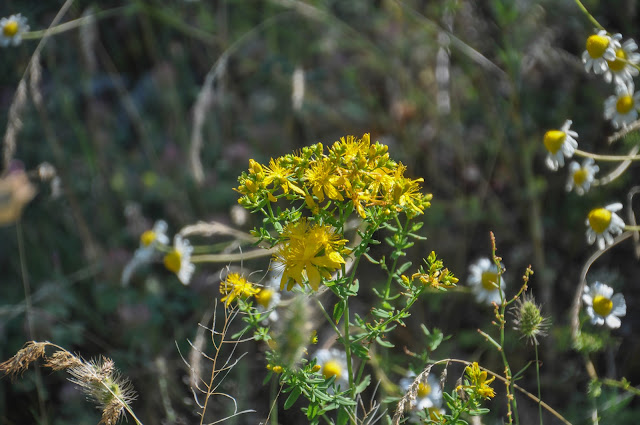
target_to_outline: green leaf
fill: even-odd
[[[294,387],[291,393],[287,399],[284,404],[284,409],[287,410],[292,407],[292,406],[297,400],[301,393],[301,389],[298,387]]]
[[[412,263],[413,262],[407,262],[398,267],[397,272],[399,274],[401,274],[411,267]]]
[[[343,315],[345,306],[343,302],[341,301],[340,301],[334,305],[333,318],[336,323],[338,323]]]
[[[376,342],[378,342],[378,344],[384,347],[390,348],[394,347],[394,345],[388,341],[383,340],[379,337],[376,337]]]
[[[356,386],[356,391],[355,389],[356,394],[358,394],[364,391],[369,385],[371,381],[371,377],[372,376],[368,375],[363,378],[361,383]]]
[[[337,424],[339,425],[343,425],[347,424],[349,420],[349,416],[345,408],[338,410],[337,420]]]

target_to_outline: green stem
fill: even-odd
[[[536,343],[534,344],[535,352],[536,370],[536,374],[538,394],[538,403],[539,417],[540,425],[543,425],[542,413],[541,398],[541,387],[539,367],[539,363],[538,344]]]
[[[624,230],[629,231],[640,231],[640,225],[634,225],[636,226],[629,225],[625,225]]]
[[[575,0],[575,1],[577,5],[580,9],[587,17],[592,24],[597,28],[601,30],[602,30],[606,29],[593,17],[582,3],[580,0]]]
[[[390,292],[391,283],[397,266],[398,261],[400,257],[398,254],[393,261],[391,269],[388,270],[388,278],[385,284],[385,291],[384,302],[389,298]],[[402,232],[397,236],[404,239],[406,237],[408,226],[410,221],[408,218],[404,226],[402,226],[397,215],[396,217],[397,225],[402,228]]]

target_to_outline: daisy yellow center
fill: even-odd
[[[174,273],[178,273],[181,267],[181,255],[178,251],[174,250],[165,256],[163,261],[166,268]]]
[[[621,114],[626,114],[630,112],[633,108],[634,106],[634,102],[632,96],[628,94],[622,96],[620,96],[616,102],[616,111]]]
[[[574,172],[573,177],[574,184],[577,186],[580,186],[584,184],[587,179],[588,175],[588,170],[584,168],[581,168]]]
[[[601,58],[604,54],[609,45],[609,38],[599,35],[591,35],[587,40],[586,45],[586,49],[589,54],[591,58],[596,59]]]
[[[604,208],[593,209],[589,214],[588,217],[589,224],[593,231],[599,234],[603,233],[608,227],[611,221],[612,213]]]
[[[17,33],[19,29],[19,25],[17,21],[13,20],[11,20],[4,25],[3,30],[3,35],[6,37],[14,37]]]
[[[546,148],[550,153],[554,154],[558,152],[561,148],[566,138],[566,133],[562,131],[556,130],[550,130],[545,133],[543,141]]]
[[[492,291],[497,289],[498,274],[496,272],[486,271],[482,273],[481,282],[483,288],[488,291]]]
[[[596,295],[593,300],[593,308],[596,313],[601,316],[604,317],[608,316],[612,309],[613,305],[612,300],[608,298],[601,295]]]
[[[273,296],[273,290],[269,289],[262,289],[259,293],[255,295],[256,302],[260,305],[265,309],[269,307],[269,304]]]
[[[619,72],[623,70],[626,64],[626,61],[627,57],[625,52],[622,48],[618,48],[616,51],[616,59],[612,61],[607,61],[609,68],[610,69],[614,72]]]
[[[323,376],[327,379],[333,376],[337,376],[335,377],[339,379],[342,374],[342,366],[338,361],[334,360],[330,360],[325,363],[322,368],[322,372]]]
[[[417,392],[417,397],[419,398],[423,398],[428,396],[431,392],[431,387],[429,384],[425,383],[419,383],[418,389]]]
[[[141,235],[140,240],[141,244],[146,247],[150,245],[155,241],[157,236],[155,232],[151,230],[147,230]]]

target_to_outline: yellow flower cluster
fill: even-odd
[[[310,224],[304,218],[296,222],[290,223],[285,227],[281,236],[282,242],[278,244],[273,259],[283,267],[283,273],[280,285],[281,290],[286,286],[290,291],[296,283],[302,287],[305,280],[307,280],[312,289],[317,291],[321,282],[322,277],[329,279],[332,271],[339,269],[345,261],[342,255],[348,253],[344,245],[348,240],[342,239],[336,234],[331,226],[326,225]]]
[[[495,377],[493,377],[487,380],[487,372],[480,369],[478,362],[474,362],[465,369],[465,371],[470,385],[462,387],[468,389],[470,389],[484,399],[495,397],[495,392],[489,385],[494,381]]]
[[[270,202],[275,202],[281,197],[293,201],[300,200],[312,211],[316,211],[324,201],[349,202],[362,218],[367,218],[367,207],[378,206],[383,207],[385,212],[404,212],[411,217],[423,213],[429,206],[432,195],[420,193],[423,179],[411,179],[404,176],[406,170],[405,166],[390,159],[387,146],[379,143],[371,143],[369,134],[364,134],[361,139],[351,136],[343,137],[332,146],[325,155],[323,145],[319,143],[302,149],[298,154],[289,154],[270,161],[268,167],[250,159],[250,168],[239,177],[240,186],[235,189],[242,195],[238,202],[247,209],[258,209]]]

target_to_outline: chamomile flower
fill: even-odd
[[[571,120],[566,120],[560,130],[550,130],[545,133],[543,140],[544,145],[548,152],[548,155],[545,162],[548,168],[554,171],[556,171],[559,167],[564,166],[564,158],[571,158],[578,146],[577,138],[578,134],[570,129],[572,122]]]
[[[274,271],[270,279],[255,295],[256,305],[259,312],[270,312],[266,319],[262,321],[264,325],[269,322],[276,322],[279,317],[276,307],[279,305],[281,299],[281,295],[279,291],[279,287],[282,274]]]
[[[624,221],[615,213],[623,208],[621,203],[614,203],[602,208],[597,208],[590,211],[586,221],[587,229],[586,234],[588,243],[592,244],[597,241],[598,246],[600,250],[613,243],[613,237],[623,232],[625,225]]]
[[[316,365],[320,366],[319,370],[326,379],[328,379],[335,376],[335,385],[346,389],[348,385],[348,370],[346,354],[342,351],[333,348],[331,349],[320,349],[315,353]]]
[[[503,289],[505,285],[503,276],[499,275],[498,269],[494,263],[487,258],[482,258],[470,265],[468,283],[471,287],[475,295],[476,299],[479,303],[483,303],[492,304],[493,302],[500,303],[504,293]],[[498,280],[500,284],[498,288]]]
[[[0,19],[0,46],[5,47],[10,45],[17,46],[21,42],[23,33],[27,32],[30,28],[27,24],[27,19],[20,14],[12,15],[8,18],[4,17]]]
[[[419,410],[428,409],[434,407],[440,407],[442,404],[443,398],[439,380],[436,375],[431,373],[432,374],[428,374],[427,378],[418,384],[418,388],[416,394],[416,399],[411,401],[411,410]],[[414,372],[409,372],[407,376],[400,380],[400,386],[403,392],[407,393],[416,376]]]
[[[609,97],[605,100],[604,107],[604,117],[612,122],[613,127],[617,129],[626,126],[636,120],[638,116],[638,109],[640,109],[640,92],[634,92],[634,84],[631,82],[627,84],[618,84],[616,87],[616,94]]]
[[[619,293],[614,295],[613,289],[607,285],[596,281],[593,285],[585,287],[582,299],[586,306],[587,313],[591,319],[591,324],[601,325],[606,324],[609,328],[614,329],[620,327],[621,323],[620,317],[626,316],[626,304],[623,295]]]
[[[139,247],[135,252],[133,257],[125,267],[122,274],[121,281],[123,285],[127,285],[129,282],[132,275],[139,267],[152,261],[159,252],[157,248],[161,245],[168,245],[170,241],[168,236],[166,234],[168,226],[166,222],[162,220],[157,220],[154,225],[153,228],[142,233],[140,237],[140,243]]]
[[[178,278],[184,285],[188,285],[195,270],[195,266],[190,261],[193,248],[187,239],[183,239],[181,235],[176,235],[174,239],[174,248],[167,254],[166,254],[163,261],[166,268],[177,275]]]
[[[581,167],[577,161],[572,161],[569,167],[569,174],[566,186],[566,190],[569,192],[574,189],[577,194],[581,196],[588,192],[592,183],[593,183],[595,174],[599,171],[599,167],[594,162],[593,158],[586,158]]]
[[[633,77],[638,76],[639,72],[637,68],[633,65],[640,63],[640,54],[635,51],[639,48],[633,39],[628,39],[619,47],[615,49],[616,59],[612,61],[607,61],[608,67],[604,75],[605,80],[608,82],[614,82],[617,84],[627,84],[632,82]]]
[[[595,74],[603,74],[608,68],[608,61],[616,61],[616,49],[621,47],[620,43],[621,35],[617,34],[613,36],[609,36],[605,30],[600,30],[597,34],[591,35],[586,42],[586,49],[583,53],[582,60],[585,66],[585,70],[588,72],[592,69]]]

